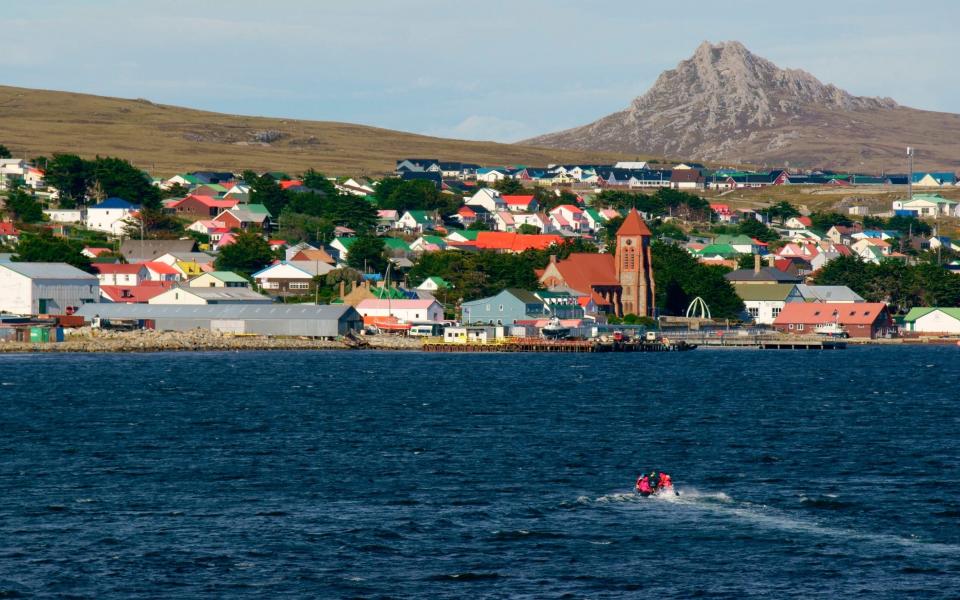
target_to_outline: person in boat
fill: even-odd
[[[650,484],[651,488],[655,491],[660,490],[660,480],[656,470],[655,470],[650,473],[648,477]]]
[[[672,488],[672,480],[669,474],[661,472],[659,475],[659,482],[658,489],[668,490]]]
[[[647,475],[642,475],[638,480],[636,486],[636,491],[640,494],[645,497],[650,495],[654,492],[654,488],[650,485],[649,476]]]

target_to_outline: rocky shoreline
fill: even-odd
[[[183,332],[158,332],[150,330],[142,330],[121,332],[97,330],[83,328],[68,331],[64,342],[54,343],[0,342],[0,353],[106,353],[202,351],[325,350],[371,349],[376,350],[419,350],[421,345],[419,339],[391,336],[366,336],[359,339],[359,343],[348,340],[331,340],[300,337],[277,337],[223,334],[200,329]]]

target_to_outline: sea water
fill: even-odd
[[[0,356],[0,597],[152,598],[253,597],[613,598],[766,597],[952,598],[960,596],[960,347],[867,348],[831,352],[697,351],[687,353],[578,355],[309,352]],[[645,499],[630,493],[638,473],[656,468],[671,473],[680,495]]]

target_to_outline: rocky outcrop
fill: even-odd
[[[734,41],[715,44],[704,42],[690,58],[660,75],[648,92],[634,100],[626,109],[582,127],[542,136],[521,143],[545,146],[636,153],[685,159],[782,165],[785,160],[796,166],[867,165],[865,158],[902,155],[906,145],[931,147],[928,124],[933,113],[901,107],[891,98],[858,97],[798,69],[782,69]],[[952,165],[958,161],[956,135],[937,141],[952,145],[938,165]],[[943,115],[949,118],[940,122],[960,134],[960,119],[955,115]]]

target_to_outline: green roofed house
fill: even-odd
[[[699,258],[708,259],[729,259],[738,257],[740,254],[731,244],[723,244],[713,243],[699,250],[695,251]]]
[[[446,238],[446,242],[465,243],[477,242],[479,230],[456,230],[449,233]]]
[[[213,271],[198,276],[192,279],[188,283],[188,287],[213,287],[244,288],[249,287],[249,281],[243,277],[231,271]]]
[[[452,289],[453,287],[451,284],[442,278],[437,276],[432,276],[426,278],[420,285],[416,287],[417,290],[426,291],[437,291],[443,289]]]
[[[744,302],[747,313],[757,325],[772,325],[774,321],[786,304],[792,302],[804,302],[805,300],[795,284],[789,283],[782,284],[758,285],[742,285],[733,287],[737,294]]]
[[[435,229],[439,222],[439,218],[436,211],[419,210],[409,210],[404,213],[397,222],[396,228],[411,232],[420,232],[431,231]]]
[[[388,237],[384,237],[383,239],[386,252],[391,256],[405,256],[411,252],[411,246],[406,242],[400,238]]]
[[[925,334],[956,335],[960,334],[960,308],[952,307],[948,308],[942,307],[914,307],[904,318],[904,328],[911,333]]]
[[[737,235],[728,235],[724,234],[716,237],[713,243],[715,245],[728,245],[732,247],[736,253],[743,254],[752,254],[760,251],[753,239],[746,235],[741,234]]]

